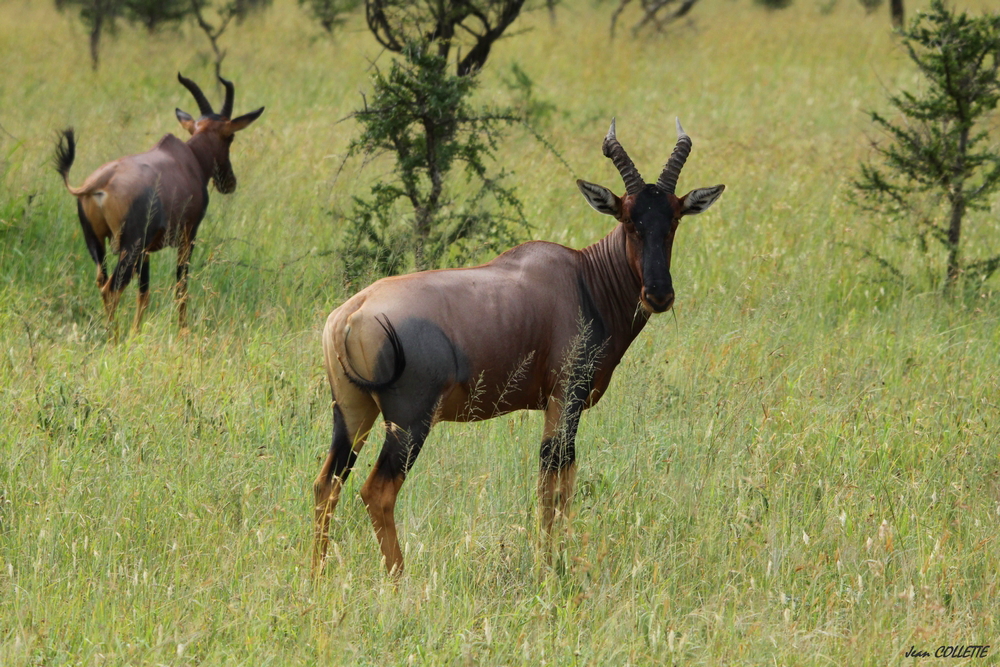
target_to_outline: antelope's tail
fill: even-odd
[[[375,379],[369,380],[360,376],[354,368],[349,356],[346,352],[346,340],[343,368],[346,375],[350,382],[362,390],[372,393],[380,392],[388,388],[402,376],[406,366],[406,359],[401,341],[394,327],[387,317],[383,314],[380,319],[377,314],[374,319],[380,324],[392,349],[393,357],[393,370],[389,378],[381,381]]]
[[[63,179],[64,183],[68,189],[73,190],[69,184],[68,179],[69,172],[75,159],[76,142],[73,128],[68,128],[58,133],[59,138],[54,157],[54,166]]]

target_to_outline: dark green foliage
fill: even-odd
[[[349,281],[363,279],[365,270],[373,264],[379,273],[392,274],[404,269],[404,253],[411,249],[417,269],[465,263],[485,252],[499,252],[517,241],[516,229],[525,223],[520,203],[512,191],[501,184],[503,173],[491,177],[486,166],[497,146],[500,125],[517,120],[514,115],[472,109],[468,101],[477,84],[476,77],[449,74],[446,58],[414,45],[403,50],[402,58],[393,61],[388,72],[374,71],[372,98],[354,115],[363,126],[362,135],[352,142],[349,155],[390,153],[395,161],[394,177],[373,186],[370,199],[356,198],[342,253]],[[452,193],[462,185],[447,177],[457,163],[465,167],[465,198],[459,202]]]
[[[961,229],[967,212],[987,210],[990,196],[1000,185],[1000,155],[990,141],[988,120],[1000,101],[1000,14],[988,14],[977,18],[951,12],[941,0],[933,0],[929,12],[919,15],[901,35],[906,51],[925,79],[925,89],[917,94],[903,91],[888,100],[904,119],[895,123],[876,111],[869,112],[872,122],[888,136],[889,142],[873,144],[881,164],[862,164],[860,177],[855,183],[859,207],[904,222],[898,240],[916,244],[930,256],[934,247],[946,251],[945,287],[953,288],[962,274],[978,282],[986,279],[1000,267],[1000,255],[966,263],[961,256]]]
[[[99,51],[101,38],[105,31],[112,32],[116,29],[116,20],[122,16],[124,9],[124,0],[56,0],[56,7],[60,12],[70,8],[78,9],[81,21],[89,31],[89,42],[92,68],[96,70],[99,65]]]
[[[502,251],[517,241],[516,228],[526,226],[521,205],[513,191],[501,184],[504,174],[490,175],[487,165],[496,151],[502,125],[522,120],[513,110],[474,109],[469,101],[478,84],[476,76],[488,58],[492,45],[517,17],[525,0],[446,0],[418,5],[406,0],[365,0],[366,18],[373,35],[386,49],[399,54],[385,73],[375,69],[372,100],[354,115],[364,128],[360,137],[351,143],[349,156],[391,154],[396,165],[392,176],[373,187],[371,199],[356,198],[341,250],[348,282],[358,281],[367,271],[394,273],[404,268],[403,249],[411,252],[416,270],[465,263],[485,253]],[[457,164],[464,166],[465,184],[456,183],[452,171]],[[449,73],[449,59],[454,49],[456,74]]]
[[[332,34],[335,29],[344,23],[346,15],[358,8],[363,0],[298,0],[298,4],[306,10],[312,18],[322,26],[326,32]]]
[[[890,13],[892,22],[895,28],[899,28],[903,27],[905,15],[904,0],[890,0]]]
[[[859,2],[864,8],[867,14],[871,14],[878,9],[884,4],[884,0],[859,0]]]
[[[167,25],[179,23],[191,13],[191,5],[189,0],[124,0],[124,14],[126,19],[135,24],[144,26],[150,33],[158,29]]]
[[[346,227],[345,235],[341,242],[340,255],[346,282],[352,286],[361,286],[385,275],[395,275],[405,270],[407,249],[407,229],[399,224],[395,216],[398,191],[395,187],[378,184],[372,188],[372,198],[368,200],[355,197],[351,222]]]
[[[688,15],[699,0],[640,0],[639,4],[642,14],[642,18],[632,26],[631,32],[633,37],[638,35],[647,25],[653,28],[658,32],[663,32],[666,27]],[[632,0],[620,0],[619,4],[612,14],[610,26],[610,35],[614,39],[618,19]]]
[[[754,0],[755,4],[762,6],[770,10],[778,10],[787,8],[792,5],[793,0]]]
[[[213,6],[211,0],[56,0],[56,9],[63,11],[69,8],[79,9],[80,19],[90,32],[90,48],[92,67],[98,69],[100,41],[105,32],[113,33],[116,29],[118,20],[123,19],[134,25],[139,25],[151,32],[172,23],[178,23],[192,16],[209,38],[216,56],[217,74],[225,53],[217,47],[217,40],[231,20],[235,18],[239,22],[252,12],[269,6],[272,0],[231,0],[217,5],[214,9],[219,18],[220,27],[216,28],[205,21],[204,16]]]
[[[80,19],[90,33],[90,48],[92,67],[96,70],[99,64],[99,51],[101,38],[105,32],[114,33],[118,19],[124,19],[133,24],[141,25],[151,32],[165,25],[182,21],[191,11],[190,0],[56,0],[56,9],[63,11],[69,8],[78,8]]]
[[[365,0],[367,23],[377,41],[390,51],[401,53],[412,44],[432,51],[447,59],[454,48],[456,55],[456,74],[465,76],[483,67],[491,51],[492,46],[519,15],[526,0],[438,0],[426,3],[415,3],[410,0]]]

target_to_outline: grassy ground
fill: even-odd
[[[339,211],[385,167],[340,162],[356,126],[343,118],[360,103],[369,64],[381,56],[359,20],[330,42],[287,1],[227,34],[226,70],[237,84],[236,112],[267,105],[264,117],[235,141],[233,161],[241,185],[232,197],[214,194],[193,261],[191,336],[179,339],[170,294],[172,251],[153,256],[153,300],[143,332],[118,344],[106,343],[100,304],[73,205],[49,163],[56,129],[73,124],[81,140],[72,183],[108,159],[147,148],[164,133],[180,131],[171,110],[195,106],[174,78],[177,69],[208,86],[208,46],[194,33],[148,36],[126,30],[104,47],[102,70],[90,72],[83,28],[48,4],[0,1],[0,392],[0,665],[76,664],[896,665],[911,645],[931,652],[945,644],[998,644],[1000,481],[996,425],[1000,417],[1000,310],[993,284],[959,301],[886,284],[849,246],[879,241],[846,201],[847,185],[867,151],[865,108],[884,108],[884,94],[917,81],[886,23],[846,0],[825,15],[810,1],[778,14],[723,0],[699,3],[694,23],[665,36],[607,41],[608,5],[568,4],[551,27],[542,12],[524,19],[525,31],[498,46],[483,77],[483,100],[506,100],[500,80],[516,62],[536,81],[538,97],[557,105],[547,132],[572,171],[529,137],[514,133],[501,150],[534,225],[531,235],[580,247],[607,233],[608,219],[591,212],[572,184],[576,176],[622,188],[599,146],[611,116],[618,116],[619,136],[647,177],[655,173],[673,145],[673,116],[679,115],[696,144],[679,189],[725,182],[729,188],[713,211],[684,223],[674,251],[675,314],[657,317],[630,350],[606,398],[582,420],[576,511],[564,556],[555,569],[540,566],[534,510],[540,417],[526,413],[475,425],[441,425],[435,430],[400,498],[408,572],[396,586],[385,577],[357,490],[379,444],[365,450],[335,518],[333,557],[322,580],[309,580],[311,483],[329,441],[329,407],[318,337],[325,315],[345,297],[334,255]],[[995,208],[969,222],[969,253],[997,252]],[[886,246],[904,266],[921,261]],[[131,318],[132,290],[120,319]]]

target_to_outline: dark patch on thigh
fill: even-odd
[[[467,358],[435,323],[422,318],[408,318],[394,325],[407,360],[406,367],[396,382],[378,393],[383,415],[386,422],[386,438],[378,460],[378,473],[390,478],[407,473],[419,453],[430,430],[434,412],[445,389],[457,383],[467,382],[470,374]],[[380,350],[376,364],[376,372],[382,374],[392,369],[393,351],[391,346],[387,341]]]
[[[333,459],[328,472],[327,484],[331,481],[334,476],[340,477],[342,481],[346,480],[357,459],[357,454],[353,449],[353,445],[347,427],[345,419],[339,405],[335,404],[333,410],[334,414],[331,452]]]
[[[132,201],[123,223],[119,245],[122,249],[137,247],[144,249],[154,250],[158,248],[166,231],[166,221],[162,204],[154,187],[147,187]]]
[[[406,358],[406,367],[397,381],[379,394],[383,414],[386,419],[408,430],[421,421],[430,419],[437,402],[445,388],[456,383],[468,383],[470,375],[469,365],[466,355],[456,347],[438,325],[424,318],[409,318],[394,324]],[[392,371],[395,356],[391,345],[386,341],[380,350],[376,362],[376,376],[384,376]]]
[[[387,479],[394,479],[409,472],[420,452],[430,430],[430,420],[419,420],[408,428],[402,428],[387,419],[386,426],[386,438],[377,461],[377,473]]]
[[[91,224],[85,213],[82,202],[78,200],[77,203],[78,215],[85,243],[92,258],[102,269],[102,273],[106,273],[104,266],[105,252],[104,241],[98,238],[94,232]]]

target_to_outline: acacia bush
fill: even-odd
[[[860,177],[854,181],[857,206],[876,215],[874,221],[886,229],[892,238],[904,244],[915,244],[927,259],[932,283],[939,274],[933,267],[944,256],[943,285],[951,291],[963,276],[977,284],[989,278],[1000,266],[1000,254],[967,261],[962,254],[962,232],[969,213],[989,210],[991,194],[1000,187],[1000,153],[991,137],[989,123],[1000,99],[1000,13],[974,17],[950,11],[941,0],[933,0],[929,11],[918,15],[910,27],[900,33],[904,47],[922,76],[924,89],[917,92],[902,91],[889,97],[890,105],[898,112],[899,120],[892,120],[877,111],[869,111],[871,120],[889,140],[872,142],[877,162],[862,164]],[[869,248],[864,252],[901,278],[905,271]],[[979,224],[993,222],[989,217],[976,219]]]
[[[101,40],[105,33],[115,34],[120,20],[145,28],[150,33],[169,25],[175,25],[191,18],[210,40],[216,59],[216,74],[220,74],[221,62],[226,52],[218,47],[218,39],[232,20],[241,21],[254,11],[258,11],[270,5],[271,0],[227,0],[215,3],[210,0],[56,0],[55,5],[60,12],[75,8],[79,13],[79,18],[89,32],[89,44],[92,68],[98,70]],[[215,25],[208,23],[205,18],[213,10],[218,17]]]
[[[349,156],[391,154],[394,162],[393,176],[374,185],[368,198],[356,197],[345,228],[340,252],[348,282],[356,282],[364,273],[392,274],[412,264],[418,270],[464,263],[482,253],[502,251],[517,241],[518,229],[527,225],[515,191],[503,184],[504,172],[491,173],[488,166],[494,156],[505,125],[521,120],[515,110],[472,107],[470,100],[492,46],[518,16],[525,0],[448,0],[423,6],[399,0],[367,0],[365,7],[368,26],[380,45],[397,54],[386,71],[376,68],[372,78],[373,93],[353,115],[362,125],[361,135],[350,144]],[[464,196],[459,199],[452,169],[464,164]],[[455,72],[449,72],[453,55]]]
[[[444,265],[462,264],[484,251],[498,252],[517,242],[517,229],[525,224],[521,205],[514,192],[502,183],[504,173],[490,174],[487,166],[497,147],[502,126],[518,118],[506,112],[473,109],[468,101],[478,82],[474,76],[450,75],[445,58],[413,44],[384,72],[378,68],[372,77],[373,95],[354,116],[362,123],[362,134],[351,143],[348,155],[391,153],[394,163],[393,178],[376,182],[368,198],[356,197],[341,253],[349,281],[358,279],[373,261],[378,274],[398,273],[410,263],[406,255],[412,252],[413,264],[418,270]],[[473,185],[473,195],[459,202],[447,177],[457,163],[464,166],[466,184]]]

